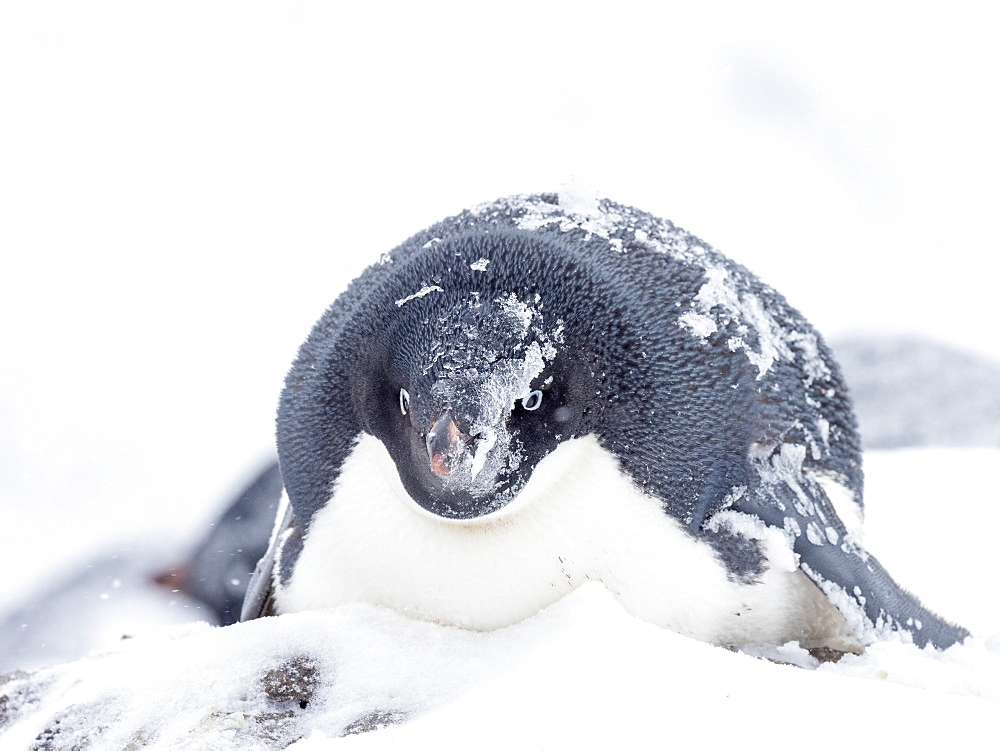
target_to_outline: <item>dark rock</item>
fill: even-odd
[[[848,653],[826,647],[817,647],[808,649],[809,654],[821,663],[834,662],[839,662],[842,657]]]
[[[399,724],[405,721],[408,717],[408,713],[376,710],[359,718],[348,725],[342,730],[342,735],[349,735],[360,734],[382,729],[391,725]]]
[[[39,701],[41,689],[36,683],[27,681],[33,675],[22,670],[17,670],[0,676],[0,726],[0,730],[13,721],[23,710]]]
[[[288,660],[277,667],[267,671],[261,677],[261,685],[266,695],[272,702],[281,703],[296,702],[301,709],[306,708],[319,682],[319,672],[315,662],[311,657],[299,656]]]
[[[86,751],[107,730],[107,726],[94,721],[96,707],[88,706],[72,705],[52,718],[47,726],[35,739],[35,743],[30,747],[30,751]]]

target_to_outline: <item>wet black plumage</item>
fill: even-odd
[[[278,584],[289,581],[315,515],[327,503],[342,466],[361,432],[372,433],[386,444],[409,494],[419,504],[443,517],[472,518],[498,510],[518,494],[539,460],[567,438],[595,434],[636,486],[659,500],[664,511],[714,550],[732,578],[752,587],[766,563],[755,541],[719,522],[718,513],[731,509],[785,530],[806,574],[833,600],[864,640],[885,629],[909,632],[916,643],[946,647],[967,633],[930,613],[892,581],[873,557],[858,545],[835,512],[821,480],[837,482],[861,506],[863,477],[857,427],[841,372],[821,337],[777,292],[694,236],[644,212],[607,201],[586,203],[547,194],[504,199],[471,209],[420,232],[362,273],[325,313],[303,345],[287,379],[278,413],[278,450],[290,507],[277,548],[263,561],[243,614],[250,618],[267,609],[275,566]],[[544,412],[523,421],[514,398],[509,419],[517,459],[488,469],[489,488],[442,482],[413,461],[424,444],[400,433],[396,393],[417,389],[426,402],[435,384],[471,369],[461,358],[469,331],[475,331],[498,360],[523,356],[530,343],[554,352],[526,388],[545,389]],[[457,393],[481,376],[474,368],[437,405],[457,415]],[[531,321],[517,337],[504,329],[523,307]],[[454,421],[471,436],[478,413]],[[512,313],[507,298],[522,306]]]

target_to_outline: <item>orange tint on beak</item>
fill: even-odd
[[[426,438],[426,442],[432,471],[439,476],[446,476],[450,475],[454,467],[466,448],[467,437],[461,432],[449,413],[445,412],[432,427]]]

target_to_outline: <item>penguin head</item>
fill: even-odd
[[[565,345],[560,323],[551,324],[543,317],[538,296],[511,292],[497,294],[476,289],[459,298],[436,291],[409,302],[364,347],[350,378],[354,409],[362,428],[382,441],[410,498],[426,511],[446,519],[469,520],[493,514],[508,505],[528,482],[536,465],[561,442],[577,435],[593,415],[597,399],[589,368],[581,367],[586,356]]]

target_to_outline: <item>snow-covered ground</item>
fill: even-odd
[[[301,738],[295,749],[348,748],[658,748],[707,738],[715,746],[842,748],[846,746],[989,747],[1000,697],[1000,646],[979,641],[941,653],[893,643],[879,644],[865,654],[811,672],[696,642],[627,616],[603,587],[588,584],[528,621],[500,631],[476,633],[413,621],[394,613],[360,605],[253,621],[221,629],[192,626],[137,638],[108,653],[6,685],[13,717],[28,716],[0,737],[6,748],[26,748],[38,736],[57,747],[136,748],[236,749],[280,747]],[[789,646],[774,658],[800,661],[808,655]],[[375,725],[391,725],[376,732],[361,732]]]
[[[312,323],[347,282],[382,252],[446,214],[502,195],[556,188],[575,177],[611,198],[671,219],[745,264],[778,289],[830,338],[857,332],[923,335],[1000,362],[1000,299],[995,290],[1000,53],[993,39],[998,12],[992,3],[962,3],[931,11],[900,3],[840,3],[832,10],[799,3],[700,3],[685,9],[654,9],[647,3],[395,4],[199,2],[97,2],[7,3],[0,8],[0,243],[4,283],[0,303],[0,586],[0,611],[22,604],[42,585],[97,551],[153,539],[166,550],[184,548],[270,453],[275,400],[284,372]],[[837,720],[850,714],[866,737],[900,740],[982,732],[1000,697],[995,639],[1000,626],[990,554],[997,525],[996,449],[926,449],[872,454],[868,460],[869,544],[890,570],[939,610],[974,629],[977,642],[940,656],[892,644],[816,671],[793,670],[691,642],[631,620],[598,592],[585,591],[509,632],[471,636],[364,609],[221,629],[140,633],[125,651],[71,666],[64,676],[88,677],[73,696],[52,692],[48,701],[90,701],[155,684],[186,686],[177,727],[222,727],[240,708],[222,666],[248,676],[282,654],[264,648],[257,660],[231,660],[279,637],[312,648],[321,664],[372,664],[372,676],[322,690],[401,699],[375,710],[425,712],[406,724],[337,743],[414,745],[432,739],[559,748],[601,738],[706,733],[733,740],[780,725],[791,736],[840,746]],[[318,731],[332,737],[351,720],[344,699],[312,701]],[[159,693],[140,709],[137,690],[121,706],[133,729],[171,706]]]

